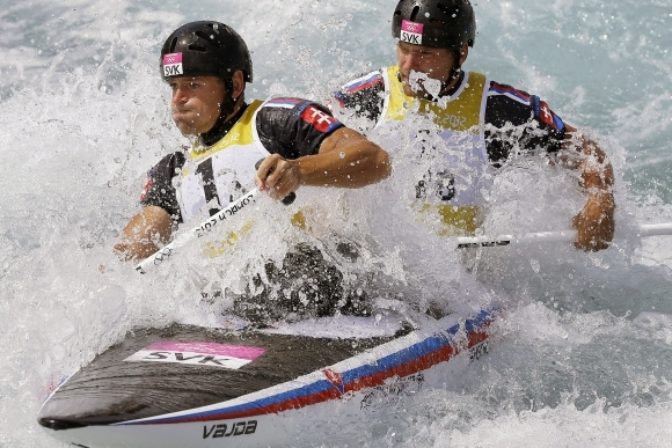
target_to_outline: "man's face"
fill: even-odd
[[[171,107],[173,120],[183,135],[197,135],[207,132],[212,129],[220,114],[220,106],[225,94],[225,86],[222,80],[214,76],[197,76],[193,77],[183,76],[170,79],[167,81],[172,90]]]
[[[423,88],[423,82],[422,78],[425,76],[439,82],[444,82],[448,80],[452,68],[456,61],[453,52],[447,49],[441,48],[436,48],[399,42],[397,46],[397,59],[399,71],[405,94],[411,96],[422,98],[433,89],[429,89],[429,85]],[[411,75],[412,71],[420,75],[420,79],[416,82]]]

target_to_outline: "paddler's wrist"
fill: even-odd
[[[320,155],[311,155],[299,158],[295,162],[297,166],[298,184],[301,185],[324,186],[328,186],[328,171],[321,169],[317,159]],[[320,175],[320,170],[324,174]]]
[[[590,203],[591,204],[600,208],[603,212],[612,213],[615,209],[615,203],[614,196],[610,188],[608,189],[601,189],[595,188],[588,191],[588,195],[586,203],[587,207]]]

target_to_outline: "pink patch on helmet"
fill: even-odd
[[[420,23],[413,22],[406,20],[402,20],[399,39],[403,42],[415,45],[422,45],[423,37],[424,25]]]
[[[180,51],[180,53],[175,53],[165,54],[163,57],[163,65],[169,65],[181,63],[183,59],[183,55]]]
[[[413,22],[406,20],[402,20],[401,29],[402,31],[406,31],[411,33],[422,34],[424,29],[424,24]]]

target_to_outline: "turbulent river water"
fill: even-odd
[[[420,391],[390,405],[368,422],[333,422],[362,430],[341,445],[377,447],[576,447],[672,447],[672,237],[637,238],[636,223],[672,221],[672,119],[672,3],[668,0],[637,1],[551,0],[545,2],[474,0],[479,33],[466,67],[541,96],[565,119],[596,138],[607,152],[616,172],[617,226],[615,242],[607,251],[587,254],[561,243],[490,249],[478,253],[473,270],[443,241],[405,220],[406,197],[391,198],[393,221],[376,219],[375,210],[384,186],[345,194],[306,188],[302,204],[309,208],[331,200],[336,205],[318,213],[355,239],[373,238],[384,251],[367,253],[358,268],[381,271],[393,283],[403,284],[418,307],[432,300],[449,308],[494,298],[506,305],[508,316],[499,324],[489,353],[471,365],[464,376],[446,378],[446,388]],[[255,82],[247,89],[249,99],[291,94],[324,100],[341,84],[376,67],[394,63],[394,42],[389,32],[393,0],[200,1],[0,0],[0,120],[0,188],[0,342],[6,352],[0,368],[0,447],[60,447],[38,427],[35,416],[50,387],[137,326],[162,326],[174,321],[219,325],[224,305],[204,302],[199,291],[213,286],[209,273],[235,287],[245,264],[283,253],[286,241],[301,235],[270,218],[289,211],[263,200],[256,211],[260,225],[215,267],[189,262],[191,252],[158,275],[142,277],[116,259],[111,249],[127,219],[134,213],[146,170],[159,158],[185,142],[172,125],[167,106],[168,90],[158,77],[159,46],[170,31],[185,21],[208,18],[231,24],[248,42],[255,65]],[[495,233],[567,228],[581,198],[572,178],[535,159],[509,168],[498,176],[485,229]],[[328,247],[328,232],[318,237]]]

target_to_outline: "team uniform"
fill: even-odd
[[[477,228],[482,218],[483,195],[490,185],[495,171],[513,154],[545,151],[551,153],[559,151],[565,132],[565,124],[540,98],[509,86],[489,80],[484,75],[474,72],[463,72],[458,84],[452,93],[431,101],[407,96],[404,92],[397,65],[375,71],[345,85],[335,96],[340,106],[356,116],[371,120],[370,136],[375,132],[381,145],[393,155],[400,153],[400,141],[412,147],[417,159],[431,157],[421,178],[413,179],[418,208],[425,212],[433,209],[440,217],[444,234],[471,234]],[[407,120],[421,118],[410,126],[403,126]]]
[[[157,206],[166,210],[176,222],[190,221],[197,218],[203,219],[213,214],[254,187],[255,163],[271,154],[278,154],[287,159],[296,159],[301,156],[316,154],[323,140],[336,130],[343,126],[326,108],[316,103],[297,98],[274,98],[265,102],[255,101],[243,108],[234,119],[225,124],[212,135],[202,138],[187,151],[175,152],[164,157],[149,171],[141,201],[143,206]]]

